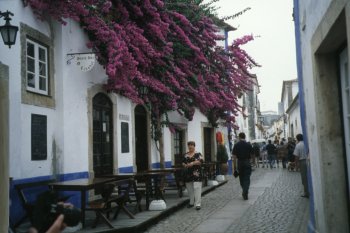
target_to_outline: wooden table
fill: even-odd
[[[169,169],[165,169],[161,170],[161,169],[150,170],[144,171],[139,174],[140,175],[146,178],[146,208],[149,209],[150,199],[152,197],[157,200],[158,199],[162,199],[165,201],[161,184],[161,180],[167,175],[172,174],[174,173],[174,169],[170,168]],[[153,192],[154,189],[154,194]]]
[[[167,186],[171,188],[164,188],[167,189],[174,189],[178,191],[178,196],[181,197],[183,196],[182,189],[182,187],[184,184],[185,183],[181,184],[181,180],[183,179],[182,174],[183,167],[174,167],[170,168],[154,168],[147,171],[152,173],[157,172],[167,173],[167,175],[169,174],[173,174],[176,187],[172,186]],[[168,181],[168,179],[165,180]]]
[[[165,200],[161,188],[160,183],[159,183],[161,179],[167,175],[172,174],[176,171],[177,168],[167,168],[163,169],[156,169],[148,170],[140,172],[132,173],[122,173],[110,175],[106,175],[103,177],[111,177],[117,179],[115,180],[129,178],[133,178],[138,181],[143,180],[145,181],[145,190],[146,208],[148,211],[151,198],[153,197],[156,199],[161,199]],[[137,188],[135,185],[135,190],[137,190]]]
[[[84,228],[85,224],[85,220],[86,198],[86,191],[100,187],[107,183],[108,183],[112,182],[117,180],[116,179],[112,177],[108,177],[110,178],[90,178],[80,179],[68,181],[49,183],[49,186],[51,186],[53,190],[60,191],[80,191],[81,193],[81,221],[83,225]]]

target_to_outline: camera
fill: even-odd
[[[57,194],[51,190],[42,193],[38,197],[33,208],[31,219],[32,226],[37,229],[39,233],[45,233],[51,226],[55,221],[60,214],[64,214],[64,223],[68,226],[72,227],[77,225],[80,221],[81,213],[80,209],[64,205],[62,201],[63,201],[69,198],[59,198]]]
[[[60,214],[63,214],[64,216],[64,222],[67,226],[71,227],[75,226],[79,223],[81,214],[81,212],[79,209],[72,207],[65,207],[64,204],[53,204],[52,203],[51,208],[52,206],[50,214],[54,217],[55,220]]]

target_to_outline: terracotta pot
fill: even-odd
[[[220,166],[220,171],[221,175],[227,175],[228,171],[228,167],[229,167],[227,163],[221,163]]]

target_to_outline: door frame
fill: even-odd
[[[202,147],[202,152],[204,160],[205,160],[205,150],[204,133],[205,129],[203,128],[210,128],[211,132],[211,137],[210,141],[211,145],[211,155],[210,157],[211,161],[215,161],[216,144],[215,135],[215,129],[210,123],[206,122],[201,122],[201,129]],[[204,161],[207,162],[209,161]]]
[[[144,106],[142,107],[146,110],[146,114],[147,134],[147,143],[148,159],[147,157],[148,163],[148,167],[149,169],[152,165],[151,146],[151,142],[152,140],[150,132],[151,132],[151,128],[150,113],[148,109]],[[133,170],[134,172],[137,171],[136,154],[136,133],[135,135],[136,126],[135,111],[136,107],[140,104],[134,104],[132,112],[132,144],[134,153],[133,154]]]
[[[187,148],[188,134],[187,125],[183,124],[180,124],[176,123],[176,124],[178,127],[177,131],[178,129],[181,133],[182,139],[182,146],[181,144],[183,154],[185,154],[187,152]],[[171,155],[172,165],[175,166],[175,146],[175,134],[171,133]]]
[[[349,62],[348,49],[347,47],[341,51],[339,55],[339,72],[340,76],[341,86],[340,91],[341,89],[342,107],[342,114],[344,129],[344,143],[346,158],[347,179],[348,185],[347,183],[348,189],[348,195],[350,192],[350,121],[350,102],[349,97],[350,99],[350,83]],[[348,96],[345,95],[346,90],[348,92]],[[344,79],[348,79],[347,82]],[[346,86],[347,83],[347,88]]]
[[[106,130],[105,132],[109,134],[110,132],[110,140],[103,139],[101,134],[98,143],[101,150],[99,154],[104,157],[109,159],[109,156],[111,160],[112,159],[111,163],[106,167],[108,170],[111,169],[110,173],[103,174],[103,173],[98,175],[114,174],[114,164],[113,143],[114,134],[113,131],[114,127],[113,108],[113,104],[108,95],[107,95],[103,93],[98,93],[93,97],[92,101],[93,105],[93,110],[92,115],[94,115],[94,110],[97,109],[97,113],[99,114],[99,119],[98,123],[103,127],[98,132],[103,134],[104,130],[103,123],[102,112],[107,112],[106,116],[109,116],[109,120],[105,120],[110,125],[108,129],[106,124]],[[105,106],[100,105],[95,103],[95,98],[99,97],[98,101],[102,100],[107,102]],[[105,144],[103,143],[109,144],[109,153],[105,153],[104,151],[106,147],[102,145]],[[94,148],[94,142],[95,144],[94,137],[94,123],[93,126],[93,150]],[[93,166],[94,173],[96,172],[94,169],[96,165],[93,160]]]
[[[104,89],[102,85],[98,84],[88,89],[88,99],[87,103],[88,107],[87,116],[88,114],[88,173],[91,178],[95,177],[93,167],[93,115],[92,117],[93,111],[93,98],[97,93],[102,93],[109,97],[110,101],[112,102],[113,136],[112,142],[113,144],[112,150],[113,158],[113,174],[116,174],[118,169],[118,158],[117,154],[118,148],[118,138],[117,129],[118,125],[117,118],[117,95],[114,93],[107,93]]]

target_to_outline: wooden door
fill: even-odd
[[[147,120],[147,113],[144,107],[140,105],[138,105],[135,109],[135,135],[136,163],[137,171],[143,171],[148,169],[149,167],[148,152],[148,141]]]
[[[106,95],[99,93],[93,99],[93,168],[95,176],[96,177],[107,174],[113,174],[113,128],[112,107],[112,103]]]
[[[212,161],[211,157],[212,149],[212,138],[213,140],[212,128],[205,127],[204,130],[204,157],[206,162],[210,162]]]

